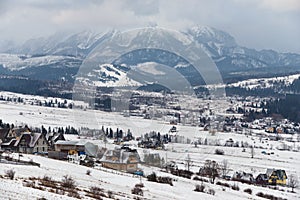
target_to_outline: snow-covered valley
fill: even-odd
[[[173,178],[173,186],[158,183],[150,182],[145,178],[141,179],[130,174],[99,167],[90,168],[72,163],[50,159],[36,155],[23,154],[22,159],[31,160],[41,164],[40,168],[35,166],[28,166],[0,163],[0,173],[3,177],[0,185],[1,199],[31,199],[35,198],[58,199],[71,199],[71,197],[50,192],[50,188],[46,187],[42,190],[24,186],[24,180],[29,180],[30,177],[38,177],[49,176],[58,182],[66,175],[73,177],[79,189],[79,193],[82,199],[90,199],[84,191],[93,186],[101,187],[106,192],[113,191],[113,199],[129,199],[138,198],[130,192],[136,183],[143,182],[144,186],[143,191],[145,199],[263,199],[255,195],[260,192],[288,199],[299,199],[299,189],[295,189],[296,193],[292,193],[290,188],[281,186],[276,190],[264,187],[220,179],[220,181],[231,185],[238,184],[239,191],[219,185],[204,182],[205,188],[215,190],[215,195],[193,191],[196,184],[201,184],[201,181],[183,178],[162,171],[158,168],[140,164],[146,176],[153,172],[161,176],[168,176]],[[207,138],[209,143],[217,140],[223,143],[230,138],[236,141],[241,141],[263,147],[254,149],[254,158],[251,158],[251,148],[233,147],[207,145],[201,145],[170,143],[166,146],[166,150],[147,150],[137,147],[137,142],[133,141],[131,143],[138,151],[142,158],[145,153],[157,153],[168,161],[175,161],[181,169],[186,169],[185,161],[188,155],[192,161],[191,170],[197,172],[207,159],[222,162],[225,158],[229,164],[229,174],[239,171],[249,172],[256,176],[261,173],[265,173],[268,168],[284,169],[288,175],[293,174],[300,176],[300,171],[298,167],[300,163],[299,152],[277,150],[282,143],[278,141],[263,141],[256,133],[264,133],[260,130],[255,131],[250,135],[218,132],[213,135],[199,127],[192,126],[177,125],[178,134],[191,139],[193,141],[200,138]],[[149,120],[136,117],[125,117],[119,114],[93,110],[51,108],[32,105],[0,101],[0,116],[3,121],[20,125],[54,127],[66,126],[85,127],[100,129],[102,125],[106,127],[128,129],[137,137],[147,132],[156,131],[167,133],[172,126],[168,123],[156,120]],[[66,139],[84,141],[89,141],[103,147],[105,145],[112,149],[117,146],[110,139],[107,144],[96,138],[68,136]],[[10,180],[4,177],[5,170],[13,169],[16,173],[15,180]],[[216,148],[224,151],[224,155],[215,155]],[[243,191],[248,188],[252,189],[252,195]],[[272,152],[272,154],[263,154],[262,151]],[[91,170],[91,174],[87,175],[86,170]]]

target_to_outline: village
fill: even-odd
[[[254,115],[263,115],[264,109],[260,106],[266,99],[229,97],[225,100],[198,99],[174,94],[166,94],[166,98],[159,93],[155,94],[150,92],[136,93],[131,102],[130,109],[126,112],[112,112],[94,107],[79,101],[33,96],[4,92],[1,96],[1,109],[7,117],[0,121],[1,164],[41,166],[39,162],[31,161],[36,160],[36,156],[68,163],[87,167],[87,171],[91,169],[99,170],[106,173],[119,173],[125,176],[139,177],[148,181],[173,185],[183,178],[195,181],[196,190],[210,195],[215,194],[214,187],[220,187],[222,191],[228,188],[234,191],[239,190],[243,183],[243,193],[269,198],[290,199],[289,194],[297,194],[299,171],[290,167],[297,163],[300,146],[299,124],[294,123],[287,119],[264,117],[253,119]],[[133,194],[139,196],[147,195],[144,190],[137,189]],[[272,196],[270,192],[265,192],[266,188],[272,191],[278,191],[278,197]],[[254,194],[252,185],[264,192],[258,191]],[[24,161],[27,155],[35,156],[28,161]],[[210,189],[201,189],[204,184],[208,184]]]
[[[256,174],[246,171],[238,170],[234,171],[231,167],[232,160],[224,159],[220,161],[213,160],[208,156],[199,161],[190,157],[194,149],[205,147],[213,148],[210,153],[215,155],[222,156],[227,154],[228,148],[237,149],[241,149],[244,154],[247,150],[250,159],[262,156],[272,155],[277,151],[284,151],[299,152],[299,137],[293,139],[293,137],[280,137],[281,132],[274,133],[267,128],[264,134],[256,134],[250,129],[237,134],[245,136],[248,140],[230,138],[223,140],[215,136],[219,130],[203,129],[206,133],[207,137],[189,138],[179,134],[176,125],[172,125],[167,133],[162,133],[153,131],[136,137],[130,130],[124,131],[118,128],[114,130],[111,128],[102,126],[102,129],[90,129],[86,128],[78,130],[72,127],[49,129],[43,128],[30,128],[26,125],[23,127],[16,127],[12,124],[6,124],[1,121],[0,125],[1,157],[0,163],[7,162],[11,164],[19,161],[12,159],[11,155],[17,153],[21,161],[24,154],[32,154],[53,159],[63,160],[67,162],[94,168],[104,168],[111,169],[131,174],[134,176],[144,176],[151,182],[153,175],[144,172],[143,166],[152,166],[161,171],[177,176],[195,180],[199,180],[213,184],[221,185],[224,187],[232,187],[225,181],[230,181],[282,190],[287,187],[294,191],[298,183],[298,179],[296,173],[288,174],[284,168],[266,167],[264,170],[256,171]],[[179,154],[179,149],[176,145],[185,145],[186,150],[181,154],[186,154],[187,157],[179,159],[170,155],[165,157],[164,154]],[[276,145],[279,141],[284,142],[284,145]],[[257,138],[257,143],[250,141]]]

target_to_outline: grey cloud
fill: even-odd
[[[146,15],[154,15],[159,13],[159,1],[157,0],[126,0],[128,1],[124,1],[124,7],[129,9],[135,13],[135,15],[141,16]]]
[[[32,37],[43,36],[67,30],[77,31],[81,31],[85,29],[95,29],[100,31],[113,28],[120,29],[136,28],[153,24],[157,24],[168,28],[181,29],[187,28],[193,24],[208,25],[228,32],[235,37],[238,43],[248,47],[260,49],[264,48],[282,51],[292,51],[300,53],[300,47],[297,43],[300,39],[300,28],[298,25],[300,18],[299,10],[287,10],[291,6],[286,6],[284,10],[278,11],[279,7],[272,9],[264,4],[259,0],[230,0],[226,1],[212,0],[189,0],[185,1],[181,0],[99,0],[86,1],[64,0],[57,1],[53,0],[44,1],[36,0],[12,0],[8,1],[0,0],[0,39],[5,39],[24,40]],[[267,0],[268,5],[273,1]]]

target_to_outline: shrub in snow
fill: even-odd
[[[57,181],[51,180],[53,179],[49,176],[47,176],[45,175],[40,181],[43,186],[55,188],[57,187],[56,182]]]
[[[219,181],[215,184],[218,185],[219,185],[230,188],[230,185],[227,183],[223,183]]]
[[[61,183],[61,186],[68,189],[74,189],[76,188],[76,184],[75,181],[71,176],[65,175],[65,177],[64,175]]]
[[[257,196],[272,200],[287,200],[281,197],[277,197],[273,195],[267,194],[261,193],[263,192],[259,192],[255,195]]]
[[[88,193],[89,193],[88,197],[89,196],[96,199],[102,199],[102,197],[106,197],[107,196],[103,193],[103,189],[95,186],[91,187],[90,186]]]
[[[249,194],[252,194],[252,189],[248,188],[243,191]]]
[[[86,173],[86,175],[90,175],[91,174],[91,170],[87,170]]]
[[[192,179],[195,180],[205,182],[209,182],[207,179],[196,176]]]
[[[45,181],[52,181],[52,178],[49,176],[45,175],[42,180]]]
[[[240,189],[239,186],[237,184],[235,184],[230,187],[234,190],[240,191],[238,190]]]
[[[113,192],[109,190],[107,193],[109,198],[114,198]]]
[[[211,189],[209,189],[207,193],[213,195],[215,195],[215,190]]]
[[[139,187],[134,187],[131,192],[133,193],[131,194],[140,195],[138,196],[143,196],[143,190]]]
[[[264,197],[264,193],[260,192],[259,191],[256,195],[260,197]]]
[[[144,184],[143,183],[139,183],[134,186],[137,187],[143,188],[144,186]]]
[[[68,196],[71,197],[81,199],[81,197],[77,191],[73,190],[71,190],[70,192],[69,190]]]
[[[15,175],[15,171],[11,169],[12,170],[9,170],[5,171],[5,176],[12,180],[13,180]]]
[[[224,151],[221,149],[216,149],[215,152],[215,154],[220,155],[224,155]]]
[[[157,177],[157,182],[160,183],[168,184],[172,186],[173,186],[172,179],[171,177]]]
[[[199,192],[204,192],[205,186],[203,184],[199,185],[197,185],[199,184],[195,185],[195,187],[194,191]]]
[[[147,179],[148,181],[157,182],[157,177],[155,172],[153,172],[153,173],[147,176]]]
[[[172,179],[171,177],[163,177],[157,176],[153,171],[153,173],[147,176],[147,180],[153,182],[168,184],[171,184],[169,185],[173,186]]]

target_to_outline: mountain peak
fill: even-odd
[[[201,43],[205,43],[212,42],[224,45],[225,46],[232,47],[237,46],[237,44],[233,36],[223,31],[207,26],[196,25],[188,30],[189,35],[190,34]]]

